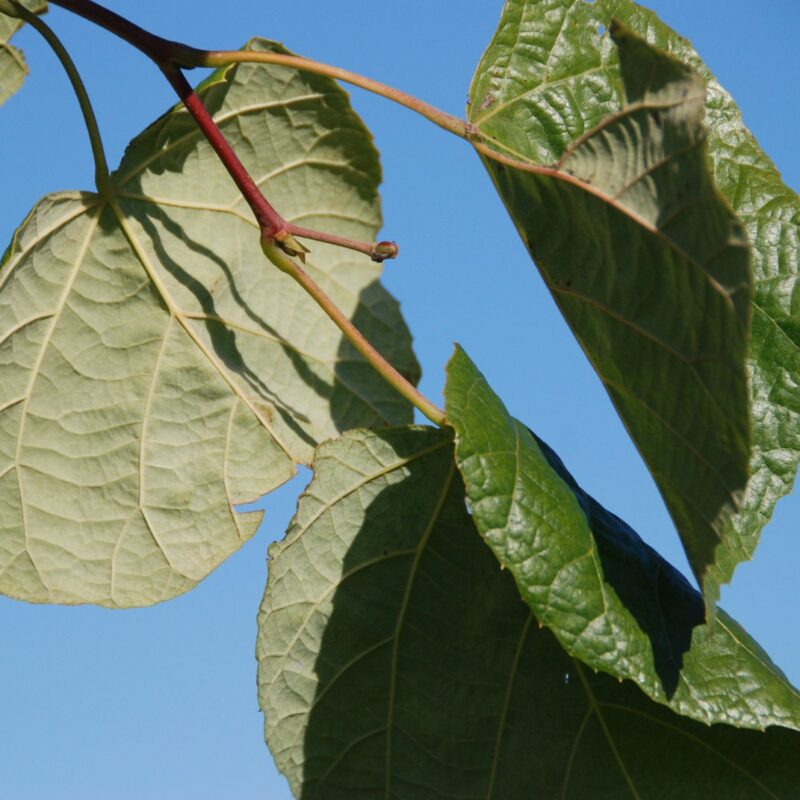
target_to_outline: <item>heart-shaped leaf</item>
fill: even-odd
[[[20,50],[9,43],[11,37],[23,24],[19,18],[5,14],[0,4],[0,105],[10,97],[21,87],[28,70],[23,54]],[[41,0],[17,0],[23,6],[33,13],[41,14],[46,10],[46,3]]]
[[[466,354],[458,348],[448,367],[446,395],[447,420],[456,430],[456,456],[476,526],[503,567],[511,572],[522,595],[540,623],[550,628],[570,655],[617,678],[633,680],[655,700],[699,721],[762,729],[775,724],[800,729],[800,695],[751,638],[721,610],[705,625],[703,600],[676,569],[645,544],[633,530],[580,489],[555,453],[510,415]]]
[[[777,728],[764,732],[701,725],[650,700],[632,684],[596,673],[569,657],[521,600],[509,574],[500,571],[465,510],[463,487],[454,466],[452,444],[446,432],[414,428],[371,433],[357,430],[319,447],[314,476],[285,540],[272,547],[269,582],[259,617],[259,694],[269,746],[297,798],[428,800],[475,798],[560,798],[580,800],[731,798],[795,798],[800,780],[799,733]],[[730,676],[718,685],[722,703],[730,693]]]
[[[602,380],[655,479],[678,528],[691,565],[712,607],[718,595],[718,578],[710,569],[721,557],[716,552],[740,503],[749,476],[750,420],[745,359],[751,307],[751,281],[745,232],[713,182],[704,121],[705,89],[701,78],[673,57],[652,47],[609,16],[634,6],[630,3],[547,0],[535,3],[511,0],[506,6],[499,30],[479,67],[471,91],[470,119],[484,140],[506,163],[483,157],[495,183],[556,300]],[[606,35],[598,33],[604,22],[611,30],[620,58]]]
[[[255,532],[261,514],[235,514],[234,507],[278,486],[293,473],[295,462],[310,462],[315,444],[349,427],[405,423],[412,419],[412,408],[381,381],[302,290],[265,260],[259,246],[259,232],[232,181],[184,109],[175,108],[134,140],[113,178],[113,199],[72,192],[42,199],[15,236],[0,273],[0,591],[25,600],[124,606],[152,603],[190,589]],[[202,98],[254,177],[287,218],[354,238],[371,239],[380,224],[377,191],[381,171],[371,138],[333,81],[278,67],[243,65],[220,70],[202,85]],[[414,380],[418,369],[397,304],[378,284],[379,266],[363,256],[320,244],[308,256],[307,269],[382,352]],[[253,42],[253,48],[272,48],[272,43]]]

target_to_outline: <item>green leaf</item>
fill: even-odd
[[[713,162],[716,182],[746,227],[753,246],[752,260],[755,289],[752,328],[748,348],[748,367],[750,383],[753,450],[749,468],[750,477],[738,514],[729,521],[716,554],[716,564],[706,579],[706,594],[718,596],[720,585],[729,582],[737,564],[752,557],[764,525],[769,521],[778,500],[791,491],[800,457],[800,322],[794,297],[798,287],[800,240],[800,196],[782,182],[780,173],[744,125],[740,111],[728,93],[722,89],[688,42],[656,19],[652,13],[629,2],[618,4],[603,0],[597,9],[608,18],[614,13],[656,45],[670,51],[697,71],[706,82],[709,149]]]
[[[16,234],[0,274],[0,591],[25,600],[122,606],[152,603],[190,589],[255,532],[261,513],[237,515],[234,507],[280,485],[293,474],[295,462],[310,462],[315,444],[355,425],[378,426],[410,422],[413,409],[381,381],[308,297],[262,256],[258,230],[231,180],[185,111],[176,107],[134,140],[113,178],[114,203],[89,193],[66,193],[42,199]],[[333,81],[278,67],[243,65],[220,71],[202,85],[201,96],[246,165],[275,204],[290,219],[352,237],[372,239],[380,223],[377,192],[381,169],[370,137]],[[377,283],[381,268],[363,256],[315,243],[307,260],[308,271],[395,365],[415,379],[418,370],[397,304]]]
[[[5,14],[0,7],[0,105],[10,98],[21,87],[25,77],[29,72],[22,52],[9,43],[11,37],[23,24],[20,19]],[[17,0],[25,7],[32,12],[37,14],[44,13],[47,7],[43,0]]]
[[[509,0],[497,34],[480,64],[471,91],[470,119],[490,147],[524,165],[553,165],[536,173],[483,159],[523,238],[562,311],[603,382],[658,485],[678,529],[690,564],[712,607],[719,594],[717,577],[709,571],[723,555],[715,553],[740,502],[749,474],[750,420],[745,359],[751,303],[751,282],[746,235],[710,175],[702,79],[674,58],[650,46],[609,17],[633,4],[554,0],[534,3]],[[616,40],[620,63],[608,37],[598,34],[601,18]]]
[[[446,402],[447,420],[456,430],[456,456],[476,526],[503,567],[513,575],[520,592],[540,623],[550,628],[567,652],[592,667],[620,679],[631,679],[653,699],[699,721],[761,729],[774,724],[800,729],[800,695],[760,648],[722,609],[708,625],[703,624],[704,604],[700,594],[628,526],[581,490],[554,452],[512,417],[464,352],[458,347],[448,367]]]
[[[453,464],[451,443],[446,433],[426,428],[370,433],[356,430],[320,447],[313,481],[303,496],[285,541],[272,547],[268,586],[259,616],[259,694],[269,745],[296,797],[330,800],[508,798],[687,800],[710,797],[749,800],[799,797],[800,769],[797,732],[772,727],[767,733],[701,725],[649,700],[633,684],[595,673],[569,657],[521,601],[509,574],[500,571],[465,510],[463,488]]]

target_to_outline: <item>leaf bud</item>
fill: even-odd
[[[396,258],[399,252],[399,246],[394,241],[381,241],[374,245],[371,255],[372,260],[379,263],[387,259],[392,259]]]

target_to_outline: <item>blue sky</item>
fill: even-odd
[[[305,478],[301,477],[266,501],[267,516],[259,534],[190,594],[153,608],[120,612],[91,608],[34,607],[0,598],[0,687],[0,787],[13,800],[126,798],[289,798],[285,782],[276,775],[263,741],[255,691],[255,616],[264,586],[266,545],[284,532]],[[667,558],[686,570],[680,545],[657,492],[598,381],[558,315],[476,157],[464,143],[380,99],[353,92],[353,103],[374,133],[384,162],[384,236],[402,244],[402,258],[386,267],[386,285],[401,300],[424,372],[422,391],[439,402],[445,365],[456,339],[465,347],[513,412],[553,446],[586,489],[632,525]],[[110,0],[111,7],[158,33],[203,47],[235,48],[255,34],[279,40],[297,52],[361,72],[410,92],[461,116],[472,73],[500,15],[501,0],[405,0],[394,4],[363,0],[211,3],[206,0],[173,0],[169,3]],[[754,3],[741,0],[652,0],[649,6],[691,41],[743,109],[745,121],[795,189],[800,188],[800,157],[797,153],[800,4],[793,0]],[[93,168],[76,103],[50,52],[28,30],[19,37],[33,72],[22,92],[0,109],[3,179],[0,189],[0,250],[38,197],[54,189],[91,188]],[[129,139],[174,102],[167,84],[145,59],[108,35],[54,8],[49,20],[72,52],[93,98],[112,167]],[[800,555],[800,501],[784,499],[752,563],[741,566],[722,603],[754,635],[796,684],[800,683],[800,647],[792,620],[800,611],[795,574]]]

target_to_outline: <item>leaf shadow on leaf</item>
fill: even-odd
[[[650,28],[627,19],[636,7],[628,0],[603,0],[594,9],[579,0],[526,4],[523,17],[515,16],[515,3],[506,5],[500,30],[484,56],[470,94],[477,101],[485,89],[497,90],[498,105],[484,116],[472,105],[472,122],[496,151],[515,155],[505,168],[483,155],[485,166],[561,311],[603,383],[658,486],[678,530],[691,567],[706,598],[708,616],[712,617],[719,592],[713,575],[725,528],[738,510],[748,478],[751,441],[745,357],[752,302],[751,252],[744,229],[715,185],[709,157],[702,79],[673,55],[646,42],[614,16],[650,37]],[[523,167],[553,162],[552,173],[535,175]],[[524,43],[531,32],[542,45],[530,53]],[[608,26],[611,38],[596,36],[597,24]],[[558,62],[559,78],[553,79],[550,60]]]
[[[691,646],[693,629],[705,621],[705,607],[702,597],[683,575],[643,541],[623,520],[607,510],[581,488],[552,449],[529,429],[549,464],[573,492],[585,514],[596,543],[605,579],[651,642],[655,670],[659,677],[666,696],[671,699],[678,687],[684,656]]]
[[[519,633],[531,615],[506,575],[499,593],[493,579],[499,577],[495,561],[471,525],[447,436],[431,429],[416,432],[419,438],[400,439],[391,432],[374,432],[375,438],[390,441],[399,459],[409,458],[403,479],[365,494],[363,515],[338,568],[342,575],[331,598],[332,608],[319,641],[314,668],[318,683],[305,728],[301,798],[369,798],[385,796],[387,762],[392,762],[391,797],[468,796],[475,784],[487,786],[494,730],[485,739],[486,722],[502,710],[508,672],[514,660]],[[420,439],[441,444],[420,459]],[[476,571],[490,576],[489,581],[474,581]],[[311,623],[306,633],[313,637],[317,626]],[[480,693],[473,692],[472,681],[480,682]],[[444,637],[445,647],[434,644]]]
[[[344,337],[340,335],[332,385],[313,371],[303,354],[264,319],[248,302],[239,287],[235,276],[223,258],[206,245],[192,238],[183,226],[158,205],[126,199],[124,208],[143,228],[159,264],[193,294],[206,317],[204,324],[215,353],[230,372],[241,377],[252,391],[274,408],[287,426],[303,441],[313,447],[318,444],[303,427],[310,422],[307,416],[289,404],[268,386],[257,368],[251,367],[237,342],[237,332],[224,324],[223,316],[217,312],[214,294],[171,255],[162,238],[165,233],[204,260],[212,263],[220,270],[223,280],[214,286],[215,293],[226,291],[248,319],[279,346],[290,363],[297,378],[327,403],[334,426],[340,432],[366,425],[364,406],[371,408],[375,416],[374,424],[380,427],[408,423],[414,418],[409,404],[393,391],[387,391],[382,379]],[[410,381],[416,383],[419,377],[419,367],[408,344],[410,338],[396,301],[376,279],[361,290],[352,319],[355,325],[371,339]],[[273,269],[265,260],[265,269]]]
[[[294,348],[283,337],[252,309],[240,292],[233,274],[226,263],[212,250],[191,238],[183,227],[157,206],[150,204],[146,210],[138,209],[134,216],[149,237],[160,264],[195,296],[204,313],[210,317],[222,318],[217,313],[213,295],[204,285],[173,259],[163,244],[155,221],[195,253],[217,265],[224,276],[227,289],[249,319],[278,343],[291,360],[301,378],[313,389],[323,396],[327,389],[323,383],[314,377]],[[299,437],[312,446],[316,444],[297,421],[308,421],[304,414],[290,406],[269,388],[257,372],[248,365],[237,344],[235,331],[212,319],[206,319],[204,323],[216,354],[229,370],[243,379],[252,390],[275,408],[289,428]]]
[[[771,727],[766,733],[702,725],[648,699],[633,683],[594,673],[567,655],[549,631],[538,626],[507,572],[502,572],[481,539],[465,507],[463,485],[452,469],[452,450],[446,446],[429,449],[436,431],[416,431],[428,440],[399,439],[390,431],[372,435],[392,444],[406,473],[400,480],[376,488],[365,476],[324,510],[335,528],[316,531],[314,521],[279,557],[296,606],[280,604],[291,623],[279,633],[281,642],[291,641],[281,661],[267,722],[276,737],[269,742],[298,799],[363,800],[374,798],[552,797],[575,798],[662,797],[676,800],[691,797],[796,797],[798,733]],[[317,573],[333,585],[312,603],[307,592]],[[340,501],[357,495],[356,503],[337,509]]]
[[[202,140],[203,135],[193,118],[186,110],[181,102],[169,108],[128,144],[120,167],[114,175],[118,185],[123,186],[130,177],[125,172],[123,165],[127,162],[137,163],[140,159],[146,163],[148,171],[158,175],[168,172],[183,174],[185,164],[193,153],[193,148],[182,145],[189,141]],[[212,117],[223,109],[226,95],[224,82],[213,75],[208,80],[197,85],[196,90],[201,97],[204,105]],[[139,172],[138,165],[134,174]],[[152,158],[157,152],[158,158]]]
[[[464,479],[475,524],[502,567],[509,569],[521,594],[543,626],[551,630],[568,653],[591,668],[622,680],[632,680],[650,698],[704,724],[721,723],[760,730],[776,724],[800,731],[800,694],[747,633],[720,608],[713,621],[704,624],[698,591],[620,519],[604,509],[578,486],[557,456],[522,423],[514,419],[463,350],[458,345],[448,366],[445,392],[447,420],[454,427],[458,467]]]
[[[705,607],[702,597],[678,570],[642,541],[641,537],[625,522],[602,506],[580,487],[551,447],[530,431],[551,467],[572,490],[585,514],[597,546],[605,580],[613,589],[649,639],[653,650],[653,665],[668,698],[672,698],[678,686],[684,655],[692,645],[692,630],[705,621]]]
[[[368,427],[383,427],[407,424],[413,422],[413,408],[394,390],[386,393],[384,380],[343,335],[339,342],[334,369],[335,380],[329,399],[332,420],[340,433],[356,427],[365,427],[363,410],[353,403],[367,405],[375,413],[375,422]],[[412,384],[416,385],[420,377],[420,368],[410,346],[411,338],[396,301],[387,291],[379,280],[374,280],[362,289],[351,320],[377,350]]]

